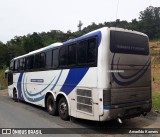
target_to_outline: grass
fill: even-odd
[[[158,92],[152,92],[152,109],[160,112],[160,93]]]

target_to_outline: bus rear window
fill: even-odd
[[[149,54],[149,49],[148,38],[145,36],[132,33],[127,32],[115,31],[111,31],[110,34],[110,48],[111,52],[116,53],[132,54],[147,55]]]

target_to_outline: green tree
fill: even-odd
[[[7,60],[6,59],[8,58],[7,54],[8,56],[7,51],[7,49],[5,45],[6,44],[3,44],[0,40],[0,69],[4,68],[2,67],[7,64]]]
[[[140,19],[139,25],[140,25],[139,27],[140,31],[144,32],[144,33],[148,34],[149,38],[151,39],[155,38],[159,38],[160,36],[160,7],[154,7],[150,6],[148,7],[143,11],[140,12],[139,20]]]

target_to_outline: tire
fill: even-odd
[[[57,115],[58,114],[56,102],[55,103],[54,99],[52,95],[49,95],[47,99],[46,105],[47,111],[50,115]]]
[[[63,98],[65,97],[61,98],[58,104],[58,110],[60,118],[64,120],[69,120],[68,108],[68,104],[65,98]]]
[[[15,88],[13,91],[13,100],[16,102],[18,102],[18,97],[17,90]]]

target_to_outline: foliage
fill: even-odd
[[[135,19],[134,19],[130,22],[128,22],[124,20],[117,19],[116,21],[108,22],[101,23],[97,24],[93,22],[88,26],[84,28],[81,30],[74,32],[72,32],[69,30],[65,33],[59,30],[51,30],[50,32],[46,32],[38,33],[34,32],[33,34],[29,34],[26,36],[16,36],[5,44],[1,42],[0,43],[0,69],[5,65],[9,66],[9,63],[11,59],[17,56],[19,56],[29,52],[46,46],[56,42],[63,42],[74,38],[82,35],[99,28],[107,26],[108,27],[119,27],[138,31],[146,33],[149,37],[151,39],[156,39],[160,38],[160,7],[155,7],[149,6],[151,7],[147,7],[144,11],[141,11],[139,16],[139,20]]]
[[[5,70],[8,68],[4,65],[2,69],[0,71],[0,90],[8,88],[7,87],[7,79],[5,79],[4,75],[5,77]]]
[[[140,12],[140,18],[139,16],[140,22],[139,21],[140,26],[140,30],[145,33],[148,34],[149,38],[151,39],[156,38],[160,38],[160,7],[155,7],[149,6],[151,7],[147,7],[146,10]]]

